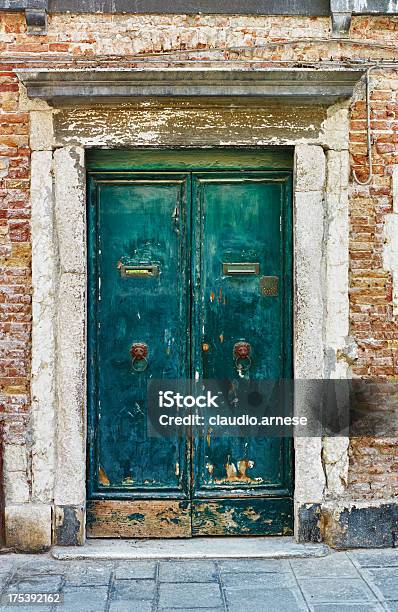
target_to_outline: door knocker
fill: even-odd
[[[132,361],[132,367],[133,371],[140,372],[145,371],[148,366],[148,362],[147,358],[148,354],[148,348],[147,344],[140,342],[136,343],[133,343],[130,350],[130,354]]]
[[[235,344],[233,348],[233,354],[235,361],[235,366],[239,373],[243,373],[249,370],[251,363],[251,346],[248,342],[242,341]]]

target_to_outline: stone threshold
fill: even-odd
[[[259,559],[312,558],[327,556],[330,551],[328,546],[324,544],[299,544],[291,537],[201,537],[189,539],[148,539],[132,540],[110,539],[88,539],[84,546],[54,547],[51,552],[53,557],[60,560],[111,559],[135,560],[154,559]]]

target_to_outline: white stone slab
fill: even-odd
[[[298,558],[321,557],[329,555],[329,548],[323,544],[297,544],[292,537],[258,537],[242,538],[219,537],[215,538],[167,539],[149,539],[133,540],[97,539],[87,540],[85,545],[80,547],[53,547],[52,556],[57,559],[64,560],[91,559],[175,559],[238,558]]]

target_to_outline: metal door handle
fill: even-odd
[[[235,361],[235,366],[239,372],[247,371],[251,365],[251,347],[250,343],[243,341],[235,343],[233,350],[233,354]]]
[[[138,343],[133,343],[130,349],[130,354],[132,361],[132,369],[137,372],[141,372],[146,370],[148,366],[148,362],[147,358],[148,354],[148,345],[142,342],[136,342]],[[137,367],[138,364],[142,364],[142,367]]]

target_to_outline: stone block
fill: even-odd
[[[71,546],[84,544],[85,530],[85,509],[83,505],[78,506],[55,506],[54,511],[54,539],[56,544],[63,546]]]
[[[245,588],[249,590],[254,588],[263,587],[270,589],[291,588],[295,586],[296,582],[292,573],[256,573],[252,571],[245,573],[241,573],[237,576],[231,573],[223,575],[223,583],[226,588],[233,590],[233,588]]]
[[[145,601],[152,600],[154,597],[156,584],[154,580],[142,580],[116,580],[113,587],[112,599],[132,602]],[[178,585],[170,585],[174,587]]]
[[[349,437],[325,437],[323,443],[322,459],[325,467],[327,486],[327,494],[336,496],[341,495],[345,492],[348,479],[349,459],[348,455]],[[348,401],[348,397],[342,397],[343,406]]]
[[[44,150],[51,151],[53,144],[53,115],[51,111],[30,111],[30,148],[34,151],[40,151]]]
[[[322,191],[324,187],[326,174],[325,155],[323,148],[316,145],[311,145],[301,144],[296,146],[295,151],[295,163],[296,183],[295,188],[297,192],[318,191]]]
[[[393,547],[395,543],[398,518],[398,503],[385,503],[381,500],[372,503],[367,501],[353,502],[348,502],[344,505],[331,502],[325,503],[322,508],[322,515],[323,533],[325,542],[336,549],[344,549],[360,547],[365,548]]]
[[[398,568],[398,548],[392,549],[386,550],[358,550],[347,553],[354,561],[358,565],[363,568]]]
[[[6,546],[22,552],[43,552],[51,547],[52,516],[51,505],[41,505],[25,504],[23,505],[16,505],[6,506],[5,511],[5,524]]]
[[[194,602],[200,602],[201,607],[211,607],[222,606],[223,603],[221,597],[219,585],[215,583],[192,583],[188,584],[180,583],[161,583],[159,591],[159,608],[187,608],[193,605]]]
[[[322,542],[321,525],[321,508],[320,503],[301,504],[298,500],[295,504],[295,528],[296,540],[303,543],[314,542]]]
[[[28,484],[26,471],[15,471],[13,472],[5,472],[4,480],[5,482],[5,502],[7,505],[16,504],[23,504],[29,502],[30,495],[29,484]]]
[[[368,571],[371,577],[371,582],[376,585],[377,589],[381,592],[385,600],[394,600],[397,604],[398,594],[398,568],[373,568]]]
[[[335,194],[339,195],[343,191],[347,191],[349,180],[350,167],[349,160],[349,154],[347,150],[338,151],[332,150],[328,150],[326,153],[327,165],[326,188],[328,194]]]
[[[32,157],[31,201],[32,207],[32,277],[33,287],[32,308],[33,312],[32,335],[32,422],[33,434],[32,457],[32,497],[35,503],[49,503],[53,497],[54,461],[55,367],[55,293],[57,271],[57,259],[54,229],[53,168],[52,151],[33,151]]]
[[[22,577],[18,574],[13,576],[9,585],[8,584],[7,592],[14,593],[16,592],[21,593],[54,593],[60,590],[62,579],[62,575],[48,575],[42,574],[38,576],[26,576]]]
[[[156,561],[120,561],[117,565],[114,570],[114,575],[115,579],[155,579]]]
[[[21,471],[27,471],[27,451],[26,446],[22,445],[13,445],[5,444],[3,448],[3,453],[4,469],[6,473],[10,472]]]
[[[126,612],[126,601],[110,601],[109,612]],[[139,612],[152,612],[153,608],[152,601],[148,600],[149,601],[139,601]],[[224,609],[218,609],[213,608],[211,612],[224,612]],[[173,611],[168,611],[164,610],[164,612],[175,612]],[[183,612],[191,612],[189,609]]]
[[[323,123],[320,137],[322,142],[330,149],[337,150],[335,151],[347,150],[349,145],[348,113],[347,102],[342,102],[344,103],[331,105],[327,110],[327,117]]]
[[[86,182],[84,160],[84,149],[79,147],[65,147],[55,151],[54,156],[55,190],[55,206],[60,265],[62,271],[83,274],[86,268],[85,225],[86,213],[86,203],[85,188]]]
[[[159,573],[159,580],[162,582],[213,582],[217,580],[217,572],[214,563],[210,561],[197,561],[186,560],[182,561],[173,561],[161,563]]]
[[[295,201],[296,231],[295,236],[295,273],[298,280],[296,290],[295,375],[298,378],[322,378],[323,372],[323,323],[324,301],[324,251],[323,246],[324,224],[324,205],[322,192],[296,192]]]
[[[59,285],[58,296],[57,336],[58,340],[57,367],[58,410],[57,469],[57,479],[55,483],[55,503],[59,506],[77,506],[84,503],[86,493],[85,488],[85,449],[86,445],[85,430],[85,295],[86,288],[85,278],[79,274],[61,274]]]
[[[371,590],[361,578],[345,578],[342,580],[340,576],[336,577],[320,578],[312,576],[311,578],[299,578],[299,583],[306,599],[312,603],[334,602],[335,603],[363,602],[375,600],[375,597]]]
[[[68,588],[72,587],[103,586],[108,586],[110,581],[113,567],[110,562],[101,560],[103,561],[91,562],[84,562],[78,561],[68,565],[65,577],[65,587]]]
[[[247,559],[243,558],[223,560],[218,563],[222,574],[232,573],[236,575],[237,574],[249,572],[260,573],[287,573],[291,572],[288,560],[272,559]]]
[[[64,593],[64,603],[61,608],[62,608],[67,612],[77,611],[82,612],[99,612],[104,610],[107,601],[108,593],[108,587],[102,586],[91,586],[86,587],[65,587],[63,591]]]
[[[298,588],[288,589],[290,588],[268,589],[265,584],[264,587],[260,587],[249,589],[243,587],[226,590],[226,595],[229,612],[240,612],[248,610],[252,612],[267,612],[270,610],[274,610],[290,612],[303,612],[309,610]]]
[[[295,500],[302,503],[311,504],[322,502],[325,485],[325,475],[321,459],[322,445],[322,440],[318,437],[296,437],[294,441],[296,460],[296,473],[300,474],[300,478],[296,481],[295,492]]]
[[[309,559],[291,560],[291,566],[297,578],[323,577],[327,578],[335,574],[344,579],[347,578],[359,578],[358,572],[346,553],[342,552],[335,552],[320,559]]]

